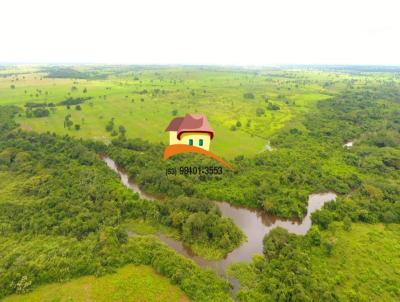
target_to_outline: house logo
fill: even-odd
[[[206,116],[202,114],[187,114],[183,117],[176,117],[171,121],[165,131],[169,133],[169,146],[165,147],[163,159],[165,160],[180,153],[187,153],[189,152],[202,154],[210,157],[218,161],[226,167],[232,169],[232,165],[213,153],[209,151],[211,143],[215,135],[215,134]]]

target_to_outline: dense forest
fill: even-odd
[[[94,152],[90,150],[80,142],[67,137],[62,138],[51,134],[26,133],[16,129],[13,117],[19,110],[15,107],[0,107],[0,130],[0,175],[3,188],[9,189],[8,194],[2,194],[0,205],[0,234],[1,238],[0,259],[0,297],[16,292],[23,293],[42,283],[67,280],[74,277],[90,274],[103,275],[127,263],[148,264],[177,284],[194,300],[205,301],[229,301],[229,284],[214,273],[197,267],[193,262],[180,256],[152,236],[135,236],[128,238],[127,233],[120,225],[125,219],[136,217],[158,220],[181,231],[183,240],[217,249],[222,248],[226,252],[238,245],[243,236],[230,220],[222,217],[215,207],[206,201],[183,198],[166,203],[143,201],[125,188]]]

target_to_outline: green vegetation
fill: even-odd
[[[308,194],[334,190],[339,197],[312,215],[313,226],[306,236],[296,236],[279,227],[264,238],[264,255],[257,255],[251,264],[234,264],[229,272],[240,280],[239,301],[399,301],[399,273],[400,175],[400,77],[397,71],[328,69],[320,70],[263,69],[255,70],[218,68],[98,67],[44,68],[20,67],[1,71],[8,76],[0,78],[0,104],[9,105],[0,109],[0,296],[26,292],[40,285],[65,281],[86,275],[104,276],[129,264],[148,265],[180,288],[191,299],[198,301],[229,301],[229,283],[214,273],[200,268],[191,261],[176,254],[155,237],[160,232],[180,240],[205,258],[220,258],[239,246],[246,239],[229,218],[224,218],[216,206],[207,200],[220,200],[260,209],[280,217],[301,218],[306,214]],[[166,168],[215,166],[217,162],[199,155],[185,154],[163,161],[161,157],[169,136],[163,131],[171,118],[188,112],[201,112],[207,115],[216,132],[211,150],[229,160],[236,168],[217,175],[165,175]],[[144,201],[124,187],[99,158],[102,153],[114,159],[144,191],[162,197],[162,201]],[[355,144],[351,147],[342,146],[349,141]]]
[[[2,297],[13,293],[26,293],[36,286],[42,284],[56,282],[63,282],[84,275],[95,275],[100,276],[111,273],[117,268],[130,263],[150,265],[160,274],[166,276],[174,284],[178,286],[192,299],[196,301],[230,301],[229,288],[227,282],[219,278],[213,272],[201,269],[190,260],[178,255],[154,237],[148,236],[137,236],[124,243],[118,238],[119,234],[112,229],[105,229],[95,236],[82,240],[78,240],[64,236],[14,236],[12,240],[9,235],[1,238],[1,272],[0,285]]]
[[[313,273],[317,279],[331,275],[329,282],[333,283],[335,291],[342,301],[347,297],[354,300],[373,300],[396,301],[400,295],[400,280],[399,276],[400,260],[400,251],[399,247],[400,237],[400,230],[399,225],[389,225],[385,226],[380,224],[375,225],[353,224],[349,233],[341,228],[339,223],[336,230],[333,228],[327,232],[323,232],[323,237],[335,242],[331,257],[323,257],[324,250],[320,248],[313,248],[312,257]]]
[[[360,209],[337,211],[338,216],[343,217],[349,214],[356,216],[359,210],[373,211],[386,212],[384,221],[381,217],[370,218],[374,221],[400,222],[399,205],[395,202],[400,194],[400,186],[398,172],[400,153],[398,147],[400,139],[398,118],[400,105],[388,90],[385,102],[373,102],[386,94],[380,91],[376,93],[346,93],[340,96],[318,104],[318,111],[304,115],[304,121],[290,124],[270,140],[275,149],[270,152],[263,152],[251,158],[240,156],[233,161],[236,167],[235,171],[224,171],[223,176],[164,176],[165,168],[185,166],[209,166],[214,164],[204,157],[180,156],[166,162],[161,160],[164,146],[148,144],[137,139],[133,140],[118,139],[102,151],[107,153],[122,166],[126,168],[128,172],[145,191],[172,196],[178,196],[182,194],[217,200],[224,200],[243,205],[265,209],[269,213],[285,217],[303,217],[306,212],[308,194],[315,192],[332,190],[344,195],[338,200],[358,200],[346,206]],[[357,143],[352,149],[342,148],[343,143],[357,136]],[[336,202],[327,207],[336,207]]]
[[[377,225],[353,224],[350,230],[345,230],[343,223],[338,223],[329,230],[319,232],[318,228],[314,228],[304,237],[297,236],[288,234],[286,230],[278,228],[272,231],[264,240],[265,258],[261,256],[255,256],[251,264],[234,264],[229,272],[240,280],[242,287],[237,296],[240,301],[383,301],[398,301],[400,284],[399,272],[400,266],[399,225]]]
[[[21,69],[10,70],[9,73],[15,72],[14,76],[0,78],[0,105],[7,104],[24,105],[28,102],[58,104],[47,118],[31,119],[23,115],[17,118],[23,129],[45,132],[50,129],[57,134],[74,136],[108,142],[112,137],[112,132],[107,133],[105,128],[109,120],[114,117],[116,125],[125,125],[127,138],[142,138],[153,143],[168,142],[168,136],[164,130],[173,116],[174,110],[179,109],[179,114],[202,112],[206,114],[216,133],[211,145],[211,150],[221,156],[231,159],[239,155],[253,156],[262,150],[266,142],[291,119],[295,118],[303,112],[313,109],[317,101],[330,98],[319,83],[314,83],[315,72],[300,74],[298,79],[290,79],[281,71],[272,70],[249,72],[242,70],[228,70],[198,69],[183,67],[171,69],[147,67],[84,67],[79,66],[72,68],[39,68],[32,72],[20,75]],[[63,127],[64,116],[71,113],[71,120],[81,125],[81,131],[76,131]],[[233,132],[229,129],[240,119],[244,125],[247,119],[253,120],[250,126]],[[277,111],[266,110],[268,105],[264,100],[265,95],[281,109]],[[86,100],[80,104],[82,111],[72,110],[76,100]],[[266,112],[259,117],[256,113],[258,107]],[[15,83],[16,89],[8,88]],[[253,96],[245,99],[244,94]],[[288,88],[281,89],[282,85]],[[83,126],[82,119],[86,120]]]
[[[23,295],[13,295],[3,300],[5,301],[22,301],[37,302],[64,301],[148,301],[169,301],[189,301],[182,291],[169,283],[167,279],[162,277],[157,274],[150,267],[128,265],[112,274],[100,277],[89,276],[78,278],[68,282],[60,284],[54,284],[42,286],[31,293]]]
[[[156,205],[159,208],[154,209],[154,205],[147,202],[145,206],[140,207],[140,213],[136,213],[132,214],[133,218],[145,218],[151,221],[155,224],[159,222],[164,225],[177,229],[181,240],[191,246],[192,250],[198,254],[210,259],[217,259],[221,258],[240,245],[245,236],[236,228],[231,219],[222,217],[220,212],[216,205],[210,201],[206,202],[198,199],[185,197],[179,197],[175,199],[164,200]]]
[[[168,213],[161,213],[162,203],[141,200],[121,184],[114,173],[108,169],[95,153],[91,151],[80,142],[67,137],[62,138],[49,134],[39,134],[16,131],[13,116],[19,112],[17,107],[0,107],[0,179],[5,181],[0,184],[0,297],[15,293],[24,293],[41,284],[64,281],[83,275],[103,275],[129,263],[150,265],[159,273],[167,277],[187,294],[189,298],[199,301],[225,301],[230,299],[228,283],[209,270],[202,270],[191,261],[178,255],[152,236],[135,236],[129,239],[123,225],[124,221],[134,218],[162,219],[168,222]],[[218,229],[229,228],[228,234],[236,234],[237,237],[224,237],[229,248],[235,248],[235,243],[231,240],[241,240],[241,234],[231,222],[223,218],[204,201],[193,201],[199,208],[190,208],[185,211],[171,213],[181,214],[181,222],[187,232],[191,232],[191,226],[198,227],[196,237],[191,238],[191,244],[218,249],[217,242],[212,237],[204,239],[202,235],[205,231],[210,232],[214,227]],[[213,215],[214,221],[197,226],[190,215],[197,215]]]

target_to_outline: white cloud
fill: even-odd
[[[0,2],[0,62],[63,62],[165,64],[225,64],[248,65],[304,63],[302,64],[400,64],[400,25],[398,15],[400,4],[397,0],[356,1],[352,0],[287,0],[263,1],[205,0],[201,1],[179,0],[114,1],[40,0],[36,1],[4,0]]]

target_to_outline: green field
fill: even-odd
[[[2,301],[48,302],[81,301],[89,302],[93,301],[129,301],[164,302],[175,301],[180,302],[189,301],[188,297],[178,288],[170,283],[167,278],[160,276],[151,268],[144,266],[139,266],[129,265],[120,269],[114,274],[107,275],[102,277],[89,276],[81,277],[65,283],[58,283],[42,286],[31,293],[23,295],[11,295]]]
[[[112,69],[107,79],[90,79],[48,78],[40,68],[20,67],[4,71],[16,73],[11,77],[0,78],[0,105],[17,104],[22,108],[26,102],[48,103],[52,102],[56,104],[69,97],[93,97],[81,105],[82,111],[75,110],[75,106],[57,106],[48,117],[36,118],[27,118],[23,112],[18,119],[22,129],[43,132],[49,131],[108,142],[112,138],[105,128],[110,118],[115,118],[115,126],[123,125],[127,130],[127,137],[133,138],[138,137],[154,142],[168,142],[168,135],[163,131],[173,117],[172,111],[177,109],[177,115],[200,112],[207,115],[216,133],[215,138],[212,143],[211,150],[219,155],[229,158],[239,155],[253,156],[263,150],[271,137],[289,121],[294,119],[302,113],[309,111],[317,101],[330,97],[319,82],[310,80],[315,76],[313,72],[300,72],[297,82],[286,78],[282,73],[273,71],[255,72],[204,69],[180,68],[133,68],[129,70]],[[81,126],[80,130],[64,128],[64,117],[70,113],[72,122]],[[266,110],[267,102],[278,105],[280,110]],[[258,107],[265,110],[264,114],[257,116],[256,111]],[[242,123],[234,132],[230,129],[238,122]],[[255,98],[245,98],[244,94],[250,92]],[[299,86],[300,81],[307,81],[307,84]],[[84,71],[93,70],[87,66]]]
[[[400,227],[398,224],[385,226],[381,224],[375,225],[357,224],[353,224],[351,232],[344,231],[339,226],[333,236],[332,232],[325,232],[325,237],[332,237],[336,238],[336,243],[334,251],[330,257],[325,257],[323,249],[319,248],[313,248],[312,259],[313,271],[317,279],[328,279],[332,284],[336,284],[335,289],[339,296],[342,300],[353,299],[357,297],[362,301],[397,301],[400,294]]]

